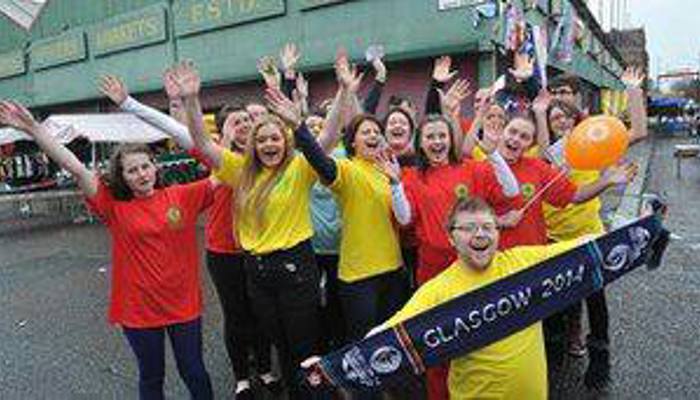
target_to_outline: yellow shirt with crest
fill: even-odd
[[[256,213],[251,204],[240,214],[236,215],[236,227],[237,236],[243,249],[254,254],[264,254],[274,251],[288,249],[312,237],[313,233],[310,214],[310,189],[317,180],[317,175],[302,155],[295,155],[282,174],[277,177],[277,181],[270,193],[260,223],[256,218]],[[222,164],[220,168],[214,171],[214,176],[226,184],[235,188],[239,181],[241,172],[244,162],[244,156],[225,149],[222,154]],[[272,176],[274,170],[264,169],[256,178],[253,191],[259,189],[260,185]]]
[[[487,346],[455,359],[450,362],[448,381],[450,400],[475,399],[526,399],[530,400],[547,399],[547,371],[542,326],[539,322]],[[496,253],[492,262],[485,270],[477,270],[466,266],[459,260],[455,262],[446,270],[422,286],[399,312],[381,326],[388,328],[459,296],[507,277],[577,246],[580,242],[576,240],[559,243],[547,246],[532,246],[518,247]]]
[[[398,233],[393,221],[390,186],[389,179],[370,162],[356,157],[351,159],[336,160],[337,176],[335,181],[329,186],[336,196],[341,213],[342,223],[338,276],[341,281],[350,283],[398,269],[402,264]]]

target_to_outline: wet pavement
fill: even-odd
[[[22,229],[7,229],[0,225],[0,399],[129,399],[137,397],[137,366],[121,332],[106,323],[109,257],[109,239],[101,225],[60,224],[56,226],[26,224]],[[688,160],[683,164],[683,180],[676,179],[673,145],[687,139],[665,139],[646,144],[651,154],[648,179],[642,181],[634,191],[622,198],[621,207],[634,208],[638,201],[624,204],[627,198],[634,200],[640,190],[665,191],[672,206],[666,225],[678,236],[670,245],[662,269],[651,272],[642,269],[610,287],[609,293],[612,339],[613,384],[604,395],[587,393],[581,389],[580,380],[586,361],[570,359],[567,378],[551,396],[556,399],[600,398],[621,399],[700,399],[700,305],[700,159]],[[217,398],[230,398],[232,378],[221,335],[221,313],[209,277],[203,273],[205,290],[204,335],[205,361],[213,382]],[[174,399],[187,399],[187,391],[177,375],[169,348],[167,358],[166,397]]]

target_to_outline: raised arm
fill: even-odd
[[[356,68],[351,67],[346,52],[341,48],[336,55],[335,69],[337,78],[339,85],[338,91],[326,119],[323,130],[318,138],[318,142],[325,152],[330,152],[336,145],[340,138],[340,133],[343,126],[361,112],[356,94],[363,76],[357,72]]]
[[[219,169],[222,165],[222,159],[223,147],[216,144],[206,132],[204,122],[201,106],[199,100],[199,92],[201,84],[199,76],[191,61],[184,61],[177,66],[174,71],[174,79],[178,87],[183,98],[189,131],[193,142],[195,146],[203,155],[214,169]]]
[[[572,200],[572,203],[578,204],[586,202],[596,197],[609,187],[619,184],[626,184],[633,180],[636,175],[638,167],[633,163],[626,163],[621,165],[612,167],[605,171],[598,180],[592,183],[585,185],[579,187]]]
[[[457,79],[446,93],[438,89],[440,100],[440,108],[444,117],[446,117],[452,126],[453,138],[453,145],[458,149],[463,149],[464,135],[461,123],[461,108],[463,101],[470,95],[469,82],[464,79]]]
[[[101,78],[97,89],[123,111],[133,114],[149,124],[159,128],[169,135],[176,141],[178,145],[188,150],[194,147],[186,125],[174,118],[154,108],[144,105],[133,98],[129,96],[127,88],[121,80],[117,76],[106,75]],[[172,102],[179,102],[180,111],[185,112],[182,108],[182,103],[181,98],[174,99],[171,95],[171,91],[178,90],[173,80],[172,71],[168,70],[165,74],[163,79],[166,86],[166,90]],[[176,111],[178,106],[173,104]],[[180,113],[180,118],[184,115]]]
[[[426,98],[425,109],[425,115],[441,113],[441,103],[440,90],[444,89],[447,82],[454,78],[458,71],[451,71],[451,57],[447,56],[442,56],[435,60],[430,84]]]
[[[97,192],[97,183],[95,174],[86,167],[68,148],[61,144],[40,124],[36,121],[28,110],[20,104],[9,101],[2,101],[0,104],[0,125],[8,125],[24,132],[33,137],[38,146],[54,161],[62,168],[68,171],[76,180],[83,193],[88,197],[94,196]]]
[[[376,114],[376,113],[387,78],[387,69],[381,57],[377,57],[372,60],[372,65],[375,71],[375,79],[363,103],[363,109],[365,113],[370,114]]]
[[[626,86],[626,91],[628,98],[628,104],[631,124],[630,137],[630,143],[632,144],[645,138],[648,136],[647,119],[647,111],[645,103],[644,93],[641,87],[645,78],[644,74],[636,68],[630,67],[626,69],[621,78]]]
[[[540,158],[546,159],[547,153],[547,149],[549,148],[551,139],[550,134],[547,116],[547,111],[551,100],[551,96],[547,90],[548,89],[542,89],[532,103],[532,109],[535,115],[537,136],[536,137],[536,141],[539,151]]]

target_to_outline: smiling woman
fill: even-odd
[[[164,375],[164,338],[166,331],[170,338],[180,374],[194,398],[211,399],[213,395],[209,376],[203,363],[201,341],[201,305],[202,299],[199,276],[199,260],[196,237],[196,226],[198,215],[211,204],[214,184],[208,180],[160,189],[156,187],[156,168],[147,145],[129,144],[118,147],[111,158],[110,172],[107,177],[98,177],[77,159],[73,153],[60,143],[20,105],[10,102],[0,102],[0,123],[12,126],[29,134],[49,157],[75,177],[91,211],[102,219],[110,232],[112,243],[112,268],[109,322],[121,326],[139,364],[139,390],[141,398],[162,398]]]

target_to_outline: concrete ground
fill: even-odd
[[[100,225],[81,225],[61,224],[52,226],[23,222],[20,230],[13,224],[0,224],[0,399],[137,399],[137,376],[136,363],[120,331],[106,323],[108,285],[109,241],[105,231]],[[635,153],[639,160],[649,159],[648,180],[641,179],[626,192],[625,197],[609,197],[611,203],[621,200],[617,213],[636,212],[640,193],[644,190],[665,192],[671,204],[667,225],[676,235],[668,251],[663,268],[652,272],[640,270],[612,286],[609,291],[612,338],[613,384],[603,396],[584,392],[579,382],[586,361],[570,359],[567,378],[550,397],[557,399],[601,398],[618,399],[700,399],[700,342],[697,333],[700,329],[700,224],[700,158],[684,162],[682,180],[676,179],[672,155],[673,145],[684,139],[664,139],[642,145]],[[231,375],[221,336],[221,314],[210,280],[203,273],[206,303],[203,328],[206,364],[211,375],[217,398],[231,398]],[[187,393],[176,372],[172,357],[168,352],[167,361],[166,396],[172,399],[187,399]]]

